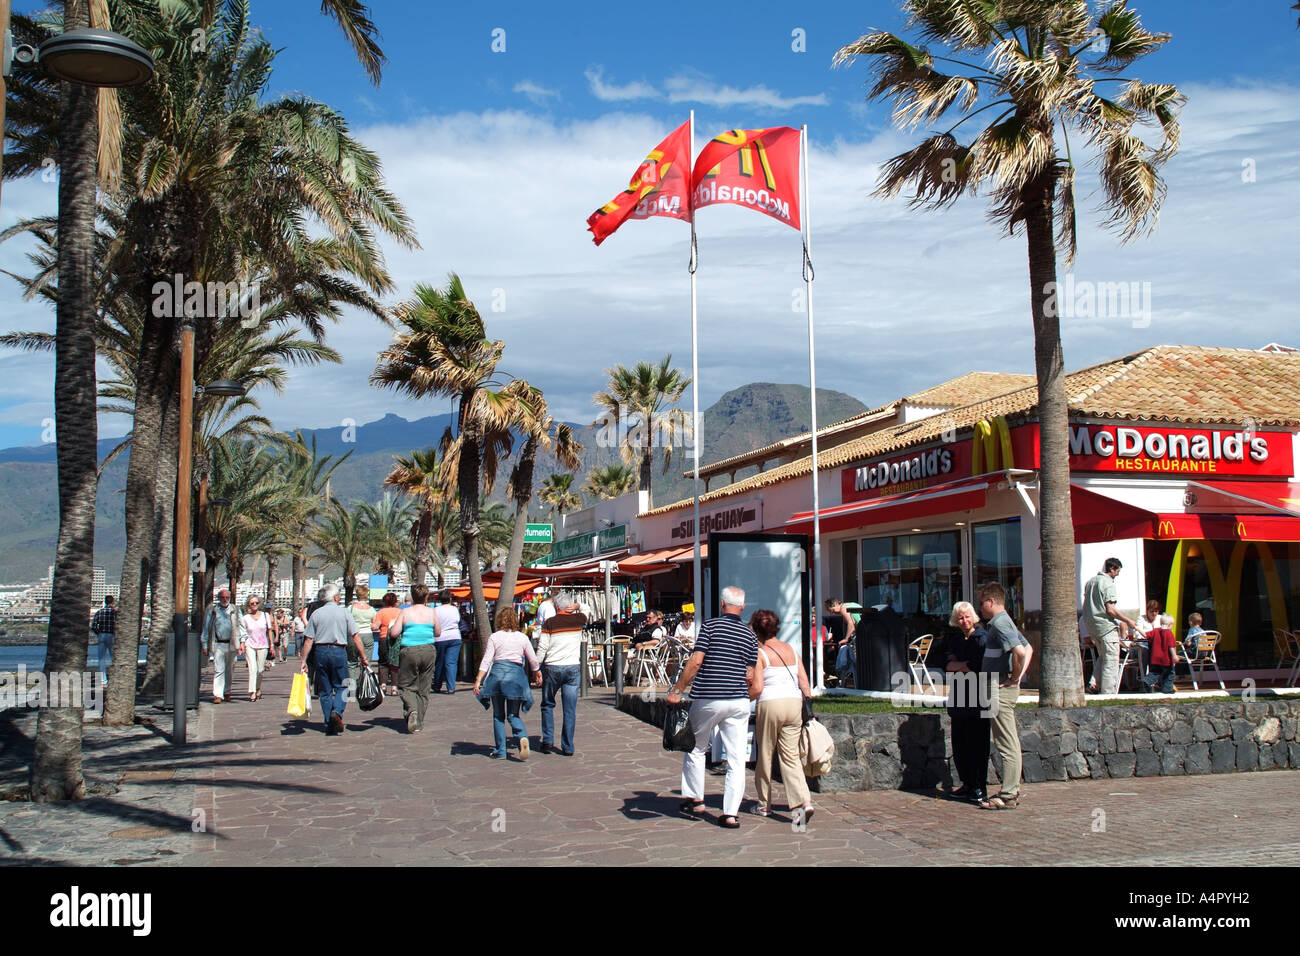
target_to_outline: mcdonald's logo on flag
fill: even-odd
[[[691,216],[689,199],[688,172],[690,168],[690,142],[689,123],[684,123],[652,150],[633,175],[627,188],[593,213],[586,222],[597,247],[629,218],[644,219],[653,216],[665,216],[689,221]]]
[[[696,209],[717,203],[730,203],[752,208],[797,229],[801,228],[799,200],[800,148],[800,131],[787,127],[754,130],[731,130],[717,136],[703,148],[696,161],[692,178],[692,193]]]
[[[1176,534],[1173,522],[1168,520],[1160,520],[1157,533],[1159,538],[1172,537],[1176,537]]]

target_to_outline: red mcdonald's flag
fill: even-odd
[[[801,228],[799,202],[800,131],[787,127],[754,130],[731,130],[716,137],[703,148],[695,164],[691,182],[695,209],[716,203],[732,203],[755,209],[797,229]]]
[[[627,188],[591,215],[586,222],[597,247],[629,218],[644,219],[653,216],[665,216],[685,220],[690,220],[688,173],[690,165],[689,123],[684,123],[657,146],[636,170]]]

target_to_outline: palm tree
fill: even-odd
[[[45,675],[85,674],[93,565],[95,504],[97,485],[97,424],[95,404],[94,274],[89,265],[93,254],[96,191],[97,101],[95,89],[70,82],[64,85],[58,120],[58,231],[61,242],[58,270],[61,293],[57,309],[56,373],[54,387],[57,440],[59,524],[45,665]],[[83,712],[79,703],[42,700],[30,776],[31,799],[36,803],[78,798],[84,795],[81,754]],[[90,27],[89,0],[67,0],[64,24],[69,28]]]
[[[423,582],[426,574],[433,562],[430,547],[435,509],[447,498],[446,490],[439,480],[440,465],[435,448],[412,452],[409,458],[395,457],[395,464],[384,482],[414,499],[420,510],[413,529],[413,541],[415,557],[411,581]]]
[[[345,604],[351,604],[354,596],[356,574],[362,562],[371,552],[372,539],[364,506],[354,502],[351,507],[346,507],[335,499],[331,499],[328,509],[310,533],[310,539],[319,549],[327,565],[332,564],[341,566],[344,582]]]
[[[561,467],[575,469],[581,466],[582,445],[574,438],[571,426],[554,422],[541,391],[522,380],[516,380],[507,387],[516,400],[517,417],[514,426],[526,436],[519,458],[511,473],[507,494],[514,504],[514,519],[510,547],[498,590],[504,601],[512,598],[522,560],[529,505],[533,496],[533,478],[538,451],[551,451]]]
[[[571,490],[575,477],[572,473],[561,472],[550,475],[543,483],[538,496],[541,501],[550,505],[553,512],[559,514],[562,518],[565,513],[579,509],[581,505],[581,499],[579,495]]]
[[[292,550],[291,569],[292,587],[291,608],[294,613],[304,605],[303,584],[306,574],[306,550],[312,542],[311,529],[317,517],[326,510],[329,497],[326,490],[333,471],[352,454],[351,450],[335,461],[332,456],[318,454],[315,433],[308,445],[301,431],[297,431],[292,442],[286,445],[274,468],[291,491],[281,513],[286,542]]]
[[[639,461],[639,490],[647,492],[653,504],[652,483],[653,448],[658,445],[664,448],[664,474],[670,468],[673,446],[691,430],[686,414],[673,406],[692,382],[678,370],[671,368],[671,355],[667,355],[656,365],[639,361],[632,370],[620,365],[604,371],[609,378],[606,390],[593,396],[593,403],[607,412],[594,426],[608,428],[610,416],[618,428],[623,461],[630,465]],[[621,425],[636,422],[623,437]]]
[[[952,110],[961,116],[951,126],[885,163],[876,193],[891,197],[907,186],[914,186],[913,205],[936,209],[985,187],[991,198],[990,217],[1010,232],[1023,222],[1028,252],[1040,429],[1040,511],[1043,610],[1040,706],[1078,706],[1084,703],[1075,616],[1075,572],[1068,461],[1068,410],[1058,316],[1055,303],[1057,249],[1071,262],[1075,253],[1075,170],[1068,131],[1072,126],[1095,150],[1107,224],[1117,230],[1122,243],[1148,233],[1155,227],[1166,190],[1158,171],[1179,146],[1178,112],[1185,99],[1177,88],[1119,75],[1170,38],[1148,32],[1125,0],[1091,11],[1087,0],[951,2],[947,0],[904,0],[903,6],[922,41],[937,45],[935,53],[883,31],[872,31],[836,53],[837,65],[868,55],[874,80],[868,96],[893,100],[895,122],[905,128],[937,123]],[[996,111],[993,121],[964,145],[952,134],[959,126],[986,110]],[[1134,130],[1150,122],[1163,142],[1150,147]],[[1108,99],[1095,90],[1106,81],[1124,85]]]
[[[368,535],[368,547],[367,556],[375,559],[380,574],[391,575],[395,564],[405,561],[409,556],[409,544],[412,526],[417,516],[412,503],[399,499],[386,492],[377,503],[360,505]],[[424,579],[412,577],[413,583],[422,583]]]
[[[512,448],[510,425],[515,417],[512,398],[492,389],[505,342],[488,340],[481,315],[466,294],[460,279],[453,273],[445,290],[419,283],[410,299],[394,308],[394,316],[403,328],[379,357],[370,383],[417,397],[440,395],[457,399],[456,432],[449,429],[440,443],[444,484],[455,475],[463,546],[462,566],[469,577],[479,634],[490,633],[480,568],[480,493],[494,481],[499,457]]]
[[[599,468],[594,469],[588,473],[587,482],[583,487],[583,491],[599,499],[614,499],[637,488],[637,474],[629,467],[615,463]]]

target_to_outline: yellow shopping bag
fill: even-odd
[[[301,718],[307,715],[310,707],[308,691],[307,675],[300,672],[294,675],[290,698],[287,710],[288,715]]]

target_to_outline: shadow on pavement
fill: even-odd
[[[628,820],[644,820],[660,817],[682,818],[679,810],[680,798],[670,795],[664,795],[654,791],[637,791],[630,797],[624,798],[623,805],[618,811]]]
[[[486,756],[492,752],[494,748],[490,745],[463,741],[457,741],[452,744],[450,751],[450,755],[455,756]]]

